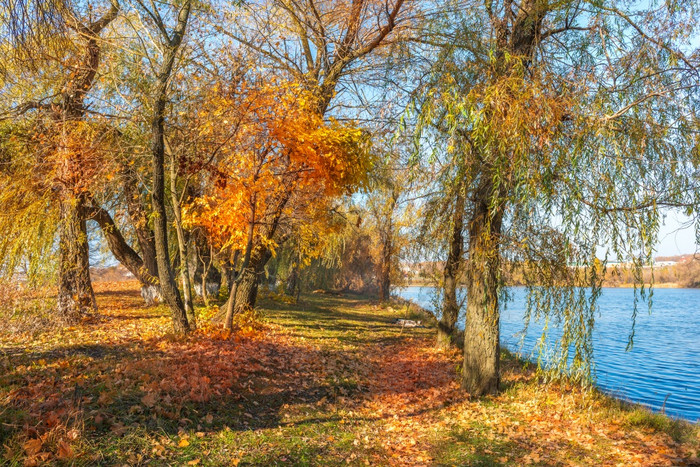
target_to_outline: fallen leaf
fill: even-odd
[[[60,459],[70,459],[74,457],[74,454],[73,450],[69,444],[62,440],[58,442],[58,456],[56,456]]]
[[[185,447],[189,446],[190,443],[189,442],[187,439],[181,439],[178,444],[178,447]]]
[[[154,406],[156,404],[157,398],[155,394],[151,392],[149,392],[141,398],[141,400],[142,404],[149,408]]]
[[[28,456],[31,457],[37,455],[41,450],[43,443],[41,439],[32,439],[27,441],[23,444],[23,448]]]

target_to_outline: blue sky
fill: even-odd
[[[669,212],[665,220],[665,225],[660,228],[659,241],[657,245],[657,252],[656,256],[671,256],[691,253],[695,253],[697,248],[694,227],[690,218],[680,213]]]

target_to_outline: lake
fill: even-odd
[[[634,347],[629,352],[625,351],[631,329],[631,317],[633,306],[633,289],[604,288],[599,301],[600,313],[596,317],[593,339],[597,386],[604,391],[622,399],[639,403],[659,412],[663,407],[666,414],[696,422],[700,422],[700,289],[655,289],[652,314],[647,313],[647,303],[640,303],[635,328]],[[501,344],[508,349],[533,358],[532,353],[538,337],[537,326],[534,322],[521,345],[526,292],[524,287],[513,287],[511,291],[513,298],[501,315]],[[431,310],[433,287],[407,287],[397,291],[399,295]]]

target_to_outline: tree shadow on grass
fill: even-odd
[[[8,371],[0,373],[0,446],[6,445],[18,463],[25,453],[22,447],[28,440],[50,438],[49,434],[58,427],[78,427],[87,444],[103,448],[135,433],[148,439],[162,437],[176,438],[184,430],[209,431],[246,431],[293,426],[301,420],[308,420],[308,424],[321,423],[332,424],[338,421],[328,414],[318,415],[341,394],[349,395],[360,388],[343,386],[343,381],[327,369],[335,366],[329,363],[356,358],[341,351],[319,350],[281,340],[262,338],[256,336],[222,340],[199,335],[183,341],[167,341],[156,339],[124,342],[118,345],[90,345],[64,346],[45,351],[25,352],[14,348],[5,350],[13,362]],[[100,463],[124,462],[120,452],[107,450],[113,453],[101,459]],[[55,457],[58,447],[57,443],[43,442],[42,448]],[[154,454],[146,450],[140,453],[146,459]]]

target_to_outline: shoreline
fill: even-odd
[[[643,401],[635,401],[620,393],[620,390],[610,390],[600,387],[595,380],[591,382],[594,389],[602,395],[618,402],[634,408],[647,411],[651,414],[666,417],[672,420],[677,420],[689,423],[700,427],[700,418],[695,420],[681,415],[675,415],[669,414],[662,410],[656,409],[649,404]],[[410,307],[418,310],[422,314],[426,314],[432,317],[433,323],[437,324],[437,318],[433,312],[410,299],[398,296],[395,296],[400,302],[410,304]],[[501,349],[520,361],[526,365],[533,365],[537,363],[527,358],[521,353],[508,348],[502,342]],[[623,288],[621,287],[608,287],[611,288]],[[689,290],[698,290],[696,289],[686,289]],[[666,402],[664,400],[664,408]]]
[[[657,283],[653,284],[653,289],[672,289],[695,290],[700,290],[700,287],[684,287],[676,283]],[[603,285],[602,289],[630,289],[640,286],[630,283],[623,283],[625,284],[613,285]],[[417,287],[436,287],[435,284],[427,282],[414,282],[409,284],[400,286],[396,286],[396,288]],[[507,285],[504,287],[523,288],[528,286],[521,284],[516,285]],[[644,284],[644,288],[649,288],[651,284]]]

